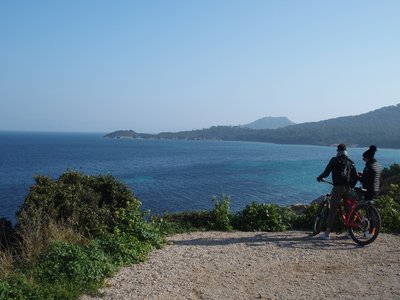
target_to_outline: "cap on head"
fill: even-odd
[[[367,159],[371,159],[374,158],[375,152],[377,151],[377,147],[375,145],[371,145],[368,150],[363,153],[363,157]]]
[[[344,144],[339,144],[337,147],[337,151],[346,151],[346,145]]]

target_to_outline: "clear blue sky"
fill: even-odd
[[[297,123],[321,120],[340,116],[361,114],[384,106],[400,103],[400,1],[350,1],[346,0],[332,1],[309,0],[297,1],[276,0],[250,1],[221,0],[165,1],[103,1],[99,0],[37,1],[2,0],[0,4],[0,130],[65,131],[108,132],[120,129],[132,129],[139,132],[154,132],[198,129],[218,125],[235,125],[247,123],[265,116],[285,116]]]

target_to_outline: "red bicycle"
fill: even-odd
[[[381,226],[381,220],[380,215],[374,204],[375,200],[365,201],[363,198],[365,190],[358,188],[352,188],[352,195],[351,199],[345,199],[341,201],[340,205],[338,205],[338,211],[344,224],[348,231],[349,236],[359,245],[367,245],[373,242],[378,237]],[[326,221],[330,207],[331,194],[327,194],[322,202],[319,203],[314,223],[313,232],[314,236],[322,231],[325,231]],[[328,181],[324,180],[322,181],[333,185]]]

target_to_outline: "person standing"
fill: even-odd
[[[352,160],[349,159],[345,144],[339,144],[337,147],[337,155],[331,158],[325,169],[317,178],[318,182],[329,176],[331,172],[333,185],[329,207],[329,211],[326,222],[326,230],[320,234],[320,238],[326,240],[330,240],[330,233],[334,223],[337,210],[337,207],[342,199],[349,199],[351,196],[351,188],[354,187],[358,179],[355,165]]]
[[[358,173],[358,180],[362,183],[362,187],[367,190],[364,196],[364,200],[370,200],[374,199],[379,195],[380,189],[380,185],[381,167],[377,160],[374,158],[377,148],[375,145],[371,145],[368,150],[363,153],[363,159],[365,162],[365,167],[362,173]]]

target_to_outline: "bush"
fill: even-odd
[[[89,244],[84,246],[61,242],[54,242],[48,250],[48,251],[41,256],[38,264],[34,273],[39,281],[45,283],[49,283],[70,282],[78,284],[84,284],[92,282],[101,282],[103,278],[112,274],[115,269],[110,262],[109,258],[105,254],[101,247],[96,242],[92,242]]]
[[[114,213],[118,208],[125,208],[129,203],[131,210],[134,206],[139,213],[140,211],[140,203],[134,196],[127,186],[119,182],[113,176],[87,176],[78,172],[66,171],[58,180],[54,180],[48,177],[40,176],[35,176],[35,183],[31,188],[29,193],[20,209],[17,213],[17,218],[20,229],[30,228],[31,230],[40,229],[47,226],[51,222],[64,224],[65,226],[74,228],[77,232],[83,232],[85,236],[93,236],[104,230],[110,230],[116,225]]]
[[[158,228],[163,235],[169,235],[177,233],[189,232],[194,231],[199,231],[210,230],[213,228],[214,220],[214,214],[210,211],[194,211],[192,212],[166,213],[160,217],[160,215],[152,216],[151,219],[152,223]]]
[[[234,227],[241,230],[248,231],[281,231],[285,229],[280,212],[279,206],[272,204],[266,204],[264,203],[258,204],[254,202],[246,206],[244,210],[238,213],[235,218]]]
[[[96,240],[91,240],[85,245],[79,245],[71,243],[61,242],[53,242],[46,252],[41,255],[35,266],[27,266],[23,269],[17,270],[0,280],[0,299],[75,299],[85,292],[90,292],[94,291],[101,286],[105,277],[109,277],[121,266],[146,260],[148,252],[153,248],[150,243],[140,241],[135,237],[126,235],[118,236],[109,233],[105,233]]]
[[[5,299],[22,300],[29,299],[31,300],[54,299],[53,297],[49,296],[47,292],[41,287],[29,281],[26,277],[21,274],[19,277],[11,277],[4,279],[0,279],[0,299]]]
[[[231,219],[232,221],[232,215],[230,211],[230,197],[222,194],[221,199],[216,199],[218,198],[214,196],[211,200],[215,203],[214,209],[212,212],[213,219],[214,217],[213,229],[227,231],[232,230]]]
[[[381,191],[382,195],[386,195],[390,192],[392,183],[393,184],[400,185],[400,165],[395,163],[396,164],[392,164],[389,168],[385,168],[382,170],[381,179]]]
[[[168,214],[161,216],[153,216],[151,220],[159,229],[165,235],[200,230],[230,230],[235,229],[249,231],[247,230],[279,231],[293,229],[311,229],[312,227],[315,215],[318,205],[316,204],[307,207],[300,211],[295,210],[291,207],[280,207],[276,205],[260,204],[253,203],[247,206],[244,210],[234,214],[230,213],[229,201],[229,197],[223,195],[220,201],[214,197],[215,206],[212,211],[191,212],[187,212]]]
[[[64,230],[69,236],[65,235],[66,241],[78,242],[83,237],[90,239],[95,238],[105,232],[120,234],[133,235],[142,241],[149,241],[158,248],[163,243],[163,239],[155,227],[145,221],[140,202],[134,196],[133,192],[125,185],[119,182],[111,175],[103,176],[88,176],[78,172],[67,171],[57,180],[42,176],[35,176],[35,183],[31,188],[29,193],[17,214],[17,232],[20,237],[23,251],[26,260],[32,262],[50,245],[53,240],[60,240],[52,229],[59,228],[59,233]]]
[[[387,194],[379,197],[377,203],[377,207],[381,216],[382,227],[382,231],[387,232],[393,232],[400,233],[400,185],[392,184],[389,189]]]
[[[310,223],[308,219],[306,217],[306,212],[302,213],[297,212],[295,211],[290,207],[283,207],[281,208],[280,209],[280,213],[282,218],[282,222],[285,229],[285,230],[302,229],[309,229],[312,227],[308,224]],[[306,211],[309,209],[308,207]]]
[[[147,259],[147,255],[152,248],[152,245],[149,243],[139,241],[136,237],[127,235],[114,235],[109,233],[105,233],[95,241],[104,252],[110,260],[113,265],[120,266],[141,262]]]
[[[230,210],[230,197],[223,194],[219,200],[215,195],[212,199],[214,203],[214,209],[211,211],[185,212],[173,213],[166,213],[161,216],[152,216],[151,219],[152,223],[156,226],[163,235],[202,230],[218,230],[227,231],[232,230],[232,220],[233,216]]]
[[[151,223],[146,222],[144,218],[149,216],[151,212],[142,213],[136,201],[127,201],[125,207],[118,208],[114,213],[115,219],[116,224],[113,230],[113,234],[120,236],[124,235],[137,237],[140,241],[149,242],[154,246],[159,248],[163,245],[164,241],[163,236],[159,229]]]

